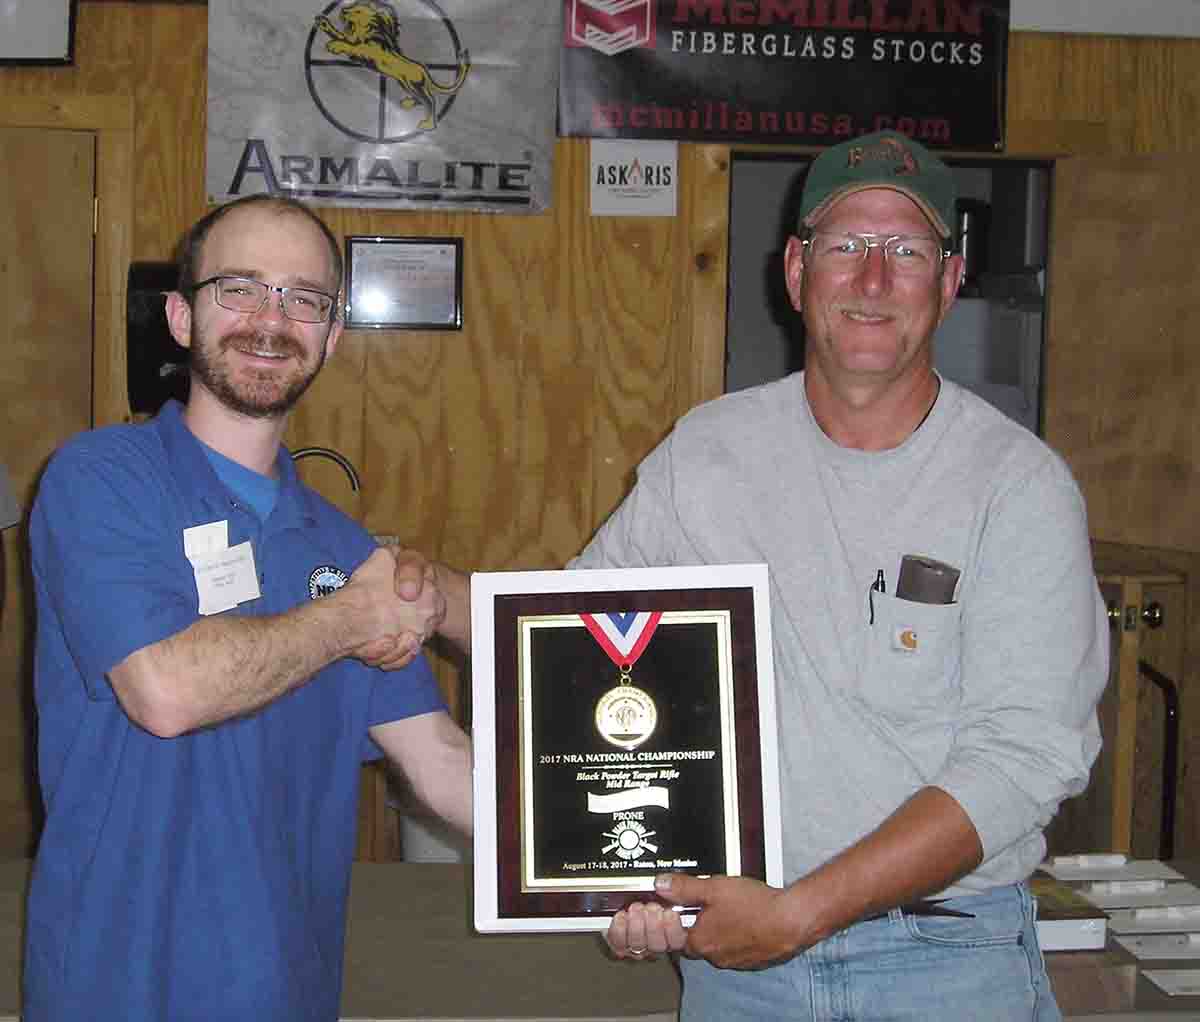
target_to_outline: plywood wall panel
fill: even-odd
[[[561,480],[545,479],[539,467],[545,462],[547,416],[556,413],[553,393],[547,402],[547,389],[555,382],[541,375],[562,370],[545,346],[567,343],[545,319],[556,295],[550,254],[558,245],[558,212],[531,217],[472,217],[464,242],[468,247],[463,338],[452,338],[445,381],[448,462],[448,515],[443,543],[476,560],[458,561],[458,565],[489,570],[510,566],[532,566],[528,547],[537,543],[537,514]],[[583,400],[571,415],[587,415],[588,402]],[[465,529],[465,538],[449,534],[456,529]],[[556,423],[560,430],[569,429],[569,420]]]
[[[677,345],[675,376],[680,385],[676,393],[677,413],[723,393],[725,384],[727,278],[728,274],[730,195],[730,155],[728,147],[708,145],[689,148],[686,176],[681,183],[690,227],[689,248],[686,264],[680,270],[690,278],[690,287],[684,309],[685,318],[690,318],[691,345]]]
[[[1184,299],[1194,285],[1187,263],[1161,259],[1161,254],[1185,248],[1197,225],[1190,203],[1193,175],[1170,158],[1064,162],[1058,169],[1049,317],[1054,353],[1047,363],[1046,388],[1056,396],[1046,409],[1045,434],[1069,461],[1087,497],[1092,535],[1103,540],[1200,551],[1200,534],[1193,509],[1200,486],[1200,429],[1192,412],[1200,392],[1200,361],[1196,357],[1189,326],[1191,303]]]
[[[611,219],[593,230],[586,265],[576,252],[573,261],[577,277],[587,273],[598,300],[587,314],[582,328],[594,331],[595,379],[597,401],[594,440],[593,502],[601,517],[607,514],[628,490],[635,461],[659,440],[672,420],[675,407],[671,333],[680,332],[684,324],[680,296],[686,294],[687,275],[678,271],[685,251],[678,236],[656,230],[654,222],[631,219]]]
[[[299,477],[352,517],[360,518],[365,490],[361,482],[364,435],[364,387],[367,345],[359,333],[344,334],[322,371],[296,407],[289,423],[285,441],[292,451],[312,446],[329,448],[343,456],[360,476],[360,489],[355,491],[346,472],[333,458],[321,456],[304,457],[296,463]]]
[[[138,201],[135,206],[137,251],[142,259],[169,259],[181,232],[207,209],[204,186],[207,36],[207,6],[184,4],[134,4],[145,13],[131,42],[133,63],[125,86],[133,91],[137,113]]]
[[[441,373],[446,361],[446,336],[430,332],[382,331],[359,333],[366,353],[364,381],[362,456],[359,466],[368,482],[363,497],[364,521],[375,533],[395,534],[411,543],[439,541],[441,510],[431,499],[435,493],[444,493],[450,472]]]
[[[40,804],[30,783],[35,745],[31,715],[34,606],[26,544],[28,515],[39,478],[56,444],[87,426],[91,386],[92,264],[89,241],[95,152],[94,135],[77,131],[0,127],[0,300],[6,313],[0,329],[0,454],[25,515],[23,522],[3,532],[5,587],[3,624],[0,628],[0,859],[29,854],[40,817]],[[21,185],[23,174],[34,176],[36,186]]]
[[[1195,152],[1200,144],[1196,129],[1200,116],[1200,40],[1176,41],[1173,46],[1169,40],[1155,40],[1154,44],[1138,49],[1135,67],[1137,71],[1136,88],[1131,93],[1137,96],[1136,111],[1129,114],[1134,152],[1143,153]]]
[[[1200,104],[1200,40],[1031,34],[1017,33],[1011,37],[1007,111],[1009,121],[1080,122],[1103,125],[1108,137],[1107,156],[1194,151],[1198,144],[1194,127]],[[1059,152],[1079,151],[1068,145]]]
[[[512,567],[559,567],[577,550],[593,524],[594,510],[588,501],[595,475],[596,353],[599,345],[597,317],[593,316],[601,274],[585,274],[581,280],[580,252],[585,249],[587,220],[580,210],[579,190],[587,180],[574,171],[576,160],[558,159],[555,174],[556,213],[535,231],[515,221],[505,232],[510,246],[522,254],[521,300],[527,310],[520,328],[522,340],[517,379],[515,443],[517,450],[514,504],[519,530],[507,555]]]

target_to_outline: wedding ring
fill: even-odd
[[[647,947],[644,946],[635,948],[631,946],[627,946],[627,952],[635,957],[639,957],[646,953]]]

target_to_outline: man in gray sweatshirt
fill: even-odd
[[[961,283],[963,258],[952,251],[953,175],[936,157],[901,134],[878,133],[834,146],[815,160],[806,180],[797,230],[784,254],[787,290],[806,327],[803,371],[768,385],[728,395],[691,411],[639,467],[636,486],[571,567],[592,568],[766,562],[770,570],[786,886],[779,890],[746,877],[659,876],[655,890],[666,902],[702,907],[690,930],[658,904],[638,904],[616,914],[606,937],[614,955],[635,958],[682,950],[684,1020],[935,1019],[1048,1022],[1060,1018],[1039,951],[1027,878],[1046,853],[1043,831],[1062,800],[1083,791],[1101,743],[1095,708],[1107,678],[1109,637],[1093,568],[1083,498],[1065,463],[1036,436],[933,370],[932,343]],[[468,631],[465,578],[438,565],[437,578],[450,603],[443,632],[463,642]]]

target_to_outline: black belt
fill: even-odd
[[[941,903],[946,899],[927,899],[919,901],[895,906],[904,914],[915,916],[936,916],[966,918],[975,918],[974,914],[947,907]],[[870,921],[884,919],[889,916],[890,910],[865,917],[861,921]]]

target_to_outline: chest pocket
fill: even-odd
[[[953,717],[957,706],[961,657],[961,606],[957,604],[939,605],[916,603],[887,594],[873,593],[874,622],[867,625],[866,647],[860,678],[860,696],[875,711],[895,724],[928,723]]]

